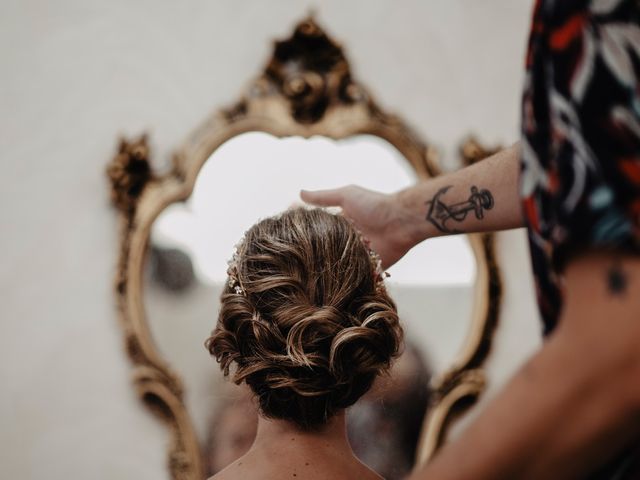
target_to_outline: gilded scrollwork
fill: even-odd
[[[342,50],[311,18],[298,24],[291,39],[276,42],[273,55],[265,70],[265,76],[289,102],[291,114],[295,120],[303,124],[316,123],[332,104],[352,104],[358,96],[359,89],[353,84],[349,66]]]
[[[107,168],[107,174],[111,182],[111,198],[114,205],[128,216],[133,215],[138,200],[147,183],[153,178],[149,161],[149,148],[146,134],[131,142],[121,138],[117,152]]]

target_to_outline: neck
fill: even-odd
[[[270,419],[259,416],[258,427],[254,448],[269,447],[279,450],[284,446],[290,446],[296,449],[308,448],[313,449],[330,449],[346,453],[353,454],[347,438],[345,415],[344,410],[330,419],[328,423],[319,430],[306,431],[301,429],[291,422],[277,419]]]

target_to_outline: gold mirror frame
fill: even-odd
[[[121,220],[120,251],[115,290],[119,317],[124,333],[126,350],[133,364],[133,382],[139,396],[170,428],[171,434],[168,463],[171,477],[176,480],[201,480],[204,472],[202,454],[183,396],[182,381],[159,352],[153,340],[146,317],[143,300],[143,267],[152,224],[161,212],[172,203],[186,200],[191,194],[200,169],[214,151],[227,140],[244,132],[261,131],[278,137],[322,135],[336,140],[360,134],[369,134],[383,138],[403,154],[421,180],[439,174],[435,159],[435,150],[423,141],[396,116],[383,111],[363,86],[353,80],[348,63],[339,44],[328,37],[311,17],[297,25],[291,38],[275,43],[274,52],[262,74],[252,82],[239,102],[210,116],[188,139],[174,156],[171,171],[161,175],[153,172],[146,135],[132,142],[121,140],[119,148],[107,170],[111,183],[112,201],[119,211]],[[435,382],[436,401],[425,422],[418,459],[426,461],[444,440],[448,422],[463,409],[462,400],[477,398],[484,389],[485,379],[481,366],[489,350],[492,332],[497,321],[500,296],[500,282],[494,254],[494,243],[492,234],[473,234],[469,238],[478,266],[471,327],[459,356],[452,367]],[[469,161],[486,153],[478,144],[473,150],[468,141],[462,155]]]

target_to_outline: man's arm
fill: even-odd
[[[591,254],[571,262],[566,272],[565,305],[559,326],[542,348],[520,371],[458,440],[446,445],[427,466],[412,475],[411,480],[430,479],[556,479],[583,478],[640,435],[640,258],[608,254]]]
[[[455,172],[433,178],[391,195],[387,195],[352,186],[331,190],[313,192],[301,191],[303,201],[322,206],[340,206],[347,217],[351,218],[359,229],[371,240],[372,248],[380,254],[385,268],[393,264],[415,245],[428,238],[451,234],[501,230],[524,226],[518,188],[518,181],[520,158],[520,147],[518,143],[478,163]]]

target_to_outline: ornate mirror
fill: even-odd
[[[170,428],[169,468],[173,479],[199,479],[212,472],[209,459],[221,423],[212,420],[218,407],[231,395],[203,344],[216,322],[219,293],[226,278],[226,262],[242,233],[258,219],[277,213],[297,202],[299,189],[327,188],[352,183],[382,191],[394,191],[438,174],[435,150],[416,136],[401,119],[382,110],[364,87],[353,79],[342,49],[310,18],[298,24],[291,38],[277,43],[266,68],[249,86],[241,100],[207,119],[175,154],[172,169],[161,176],[152,169],[146,136],[131,142],[123,140],[108,170],[112,185],[112,197],[123,221],[116,293],[128,353],[134,365],[133,381],[141,398]],[[416,247],[391,270],[388,284],[404,323],[410,359],[401,360],[395,376],[408,378],[424,392],[415,396],[422,408],[415,437],[420,438],[418,458],[426,461],[444,441],[448,424],[483,391],[485,380],[481,369],[498,315],[500,288],[491,234],[437,238]],[[470,140],[462,148],[462,157],[470,163],[489,153]],[[368,432],[372,427],[359,425],[362,415],[354,420],[354,432]],[[428,377],[428,370],[434,374],[430,385],[412,380]],[[382,383],[374,388],[379,396],[390,386]],[[391,383],[396,394],[402,383]]]

